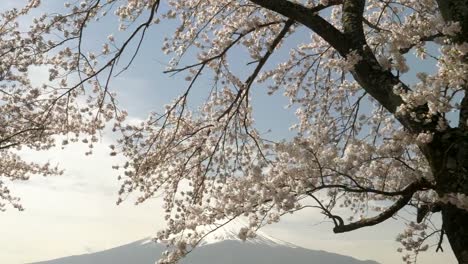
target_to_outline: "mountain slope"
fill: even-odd
[[[193,251],[186,261],[182,262],[188,264],[201,264],[205,263],[216,264],[282,264],[286,263],[291,264],[378,264],[374,261],[361,261],[351,257],[327,252],[323,251],[311,250],[299,247],[289,247],[281,245],[275,246],[264,244],[251,244],[238,241],[230,240],[208,245],[202,247],[198,250]]]
[[[374,261],[361,261],[354,258],[337,254],[321,251],[311,250],[295,246],[291,244],[275,243],[267,237],[261,237],[257,240],[252,242],[244,242],[237,240],[227,240],[212,242],[199,247],[187,256],[181,263],[188,264],[282,264],[286,263],[291,264],[379,264]],[[35,263],[33,264],[154,264],[156,259],[158,259],[166,248],[162,245],[148,242],[144,240],[140,240],[129,244],[106,250],[94,253],[73,256]]]
[[[98,252],[80,255],[65,257],[47,261],[37,262],[33,264],[154,264],[156,260],[160,257],[162,252],[167,248],[162,245],[158,245],[154,243],[144,243],[144,240],[140,240],[132,243]]]

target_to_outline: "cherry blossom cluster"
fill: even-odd
[[[0,66],[0,119],[2,125],[0,131],[0,154],[2,161],[2,172],[0,176],[0,209],[4,209],[8,203],[20,210],[19,198],[14,197],[8,188],[8,181],[26,180],[31,176],[41,174],[45,176],[62,174],[60,170],[50,164],[39,164],[23,160],[17,153],[22,149],[34,151],[48,150],[55,146],[63,146],[80,139],[89,143],[90,153],[94,142],[98,141],[96,135],[111,119],[119,123],[125,118],[126,113],[116,108],[114,96],[96,75],[99,70],[97,55],[84,56],[84,51],[81,47],[83,29],[90,19],[96,16],[96,1],[83,2],[75,6],[68,6],[70,13],[58,14],[44,14],[37,17],[32,17],[33,10],[41,7],[41,1],[30,1],[21,8],[14,8],[1,13],[0,20],[1,61]],[[48,81],[39,85],[35,82],[35,70],[48,71]]]
[[[463,209],[468,210],[468,196],[462,193],[448,193],[439,199],[440,202],[453,204],[459,208]]]

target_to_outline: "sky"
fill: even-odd
[[[121,161],[120,157],[113,158],[109,157],[109,145],[114,141],[114,135],[104,132],[92,156],[85,156],[86,146],[78,144],[71,145],[64,149],[56,149],[40,153],[24,151],[20,154],[26,159],[44,161],[49,161],[66,170],[63,176],[45,178],[37,176],[26,182],[14,182],[10,186],[14,194],[20,196],[26,210],[22,212],[10,209],[0,214],[0,263],[13,264],[25,263],[103,250],[151,236],[164,226],[161,201],[155,198],[135,207],[133,203],[134,196],[118,206],[116,204],[119,185],[116,171],[112,170],[111,166]],[[361,259],[372,259],[384,264],[399,263],[401,255],[395,251],[399,245],[394,239],[403,228],[402,221],[391,219],[380,225],[342,234],[333,234],[330,222],[323,222],[323,217],[315,211],[302,211],[297,213],[283,217],[280,223],[264,228],[264,232],[274,237],[311,249],[328,251],[351,256]],[[157,43],[162,43],[163,37],[170,32],[171,25],[162,25],[150,30],[138,57],[130,70],[113,81],[110,86],[119,93],[119,102],[122,107],[128,109],[131,119],[143,119],[149,111],[159,110],[182,90],[187,85],[182,76],[170,76],[162,73],[169,58],[162,55]],[[283,108],[288,102],[279,95],[267,96],[265,88],[254,89],[253,103],[256,109],[255,118],[261,133],[271,129],[269,136],[273,138],[288,138],[291,134],[288,128],[294,121],[293,111]],[[102,32],[114,33],[115,25],[110,21],[103,21],[97,27],[88,29],[86,37],[91,46],[99,44],[99,40],[108,36]],[[420,256],[420,263],[455,263],[450,247],[445,243],[445,253],[434,254],[433,250]],[[39,84],[45,81],[47,70],[42,68],[34,68],[31,75],[35,83]],[[44,1],[47,9],[59,8],[57,1]],[[197,100],[204,97],[202,92],[195,92],[193,96]],[[0,0],[10,6],[16,0]],[[198,86],[203,86],[203,80]]]

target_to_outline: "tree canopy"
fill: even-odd
[[[404,261],[412,263],[420,251],[427,250],[430,238],[440,243],[446,235],[459,263],[468,263],[468,96],[468,1],[464,0],[202,0],[89,0],[67,3],[59,10],[38,16],[25,25],[23,19],[42,6],[40,0],[31,0],[22,8],[13,8],[2,13],[0,21],[0,99],[0,150],[2,171],[0,179],[0,210],[8,203],[20,208],[17,198],[10,194],[5,180],[25,180],[32,174],[59,174],[60,170],[49,165],[25,162],[16,152],[23,147],[42,150],[80,140],[92,146],[98,139],[98,132],[110,125],[120,138],[112,148],[111,155],[122,154],[128,161],[114,168],[122,172],[120,194],[122,198],[133,192],[139,195],[138,203],[162,194],[168,227],[156,237],[175,246],[160,262],[175,262],[193,249],[207,233],[205,225],[221,226],[238,217],[248,218],[249,226],[238,231],[243,240],[255,236],[255,230],[267,224],[279,221],[282,215],[300,210],[319,210],[334,223],[334,233],[342,233],[381,223],[408,207],[417,214],[398,238],[405,252]],[[172,18],[178,27],[161,43],[162,51],[173,57],[165,72],[186,78],[187,84],[185,91],[165,106],[165,111],[151,114],[140,125],[126,121],[127,112],[119,108],[112,86],[113,78],[131,67],[150,28]],[[271,93],[282,93],[289,101],[288,107],[297,115],[293,139],[273,140],[259,131],[253,117],[252,90],[262,88]],[[97,26],[104,17],[115,16],[119,21],[120,34],[111,33],[98,51],[88,45],[87,28]],[[205,90],[207,99],[195,109],[187,105],[204,77],[211,82]],[[31,83],[31,67],[46,67],[49,73],[49,82],[37,87]],[[432,216],[441,213],[443,226],[435,227],[430,224]]]

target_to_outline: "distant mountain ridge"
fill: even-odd
[[[227,229],[221,229],[207,237],[196,250],[193,251],[179,263],[186,264],[296,264],[378,264],[378,262],[369,260],[363,261],[351,257],[323,251],[306,249],[271,237],[263,233],[259,233],[256,238],[243,242],[237,237],[237,233],[233,230]],[[152,242],[148,239],[144,239],[128,244],[98,252],[61,258],[46,261],[31,263],[34,264],[154,264],[160,257],[162,252],[166,250],[166,246]]]

